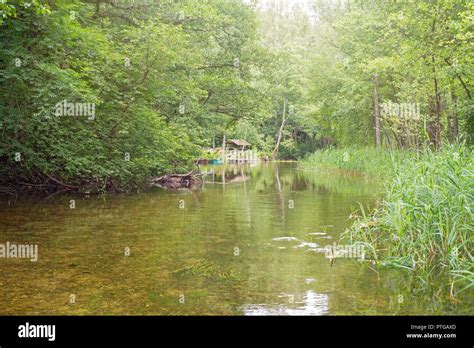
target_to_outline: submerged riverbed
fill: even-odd
[[[451,305],[439,298],[413,291],[406,273],[388,270],[376,271],[352,259],[337,259],[333,265],[325,255],[324,247],[338,241],[339,236],[350,223],[349,215],[361,204],[375,206],[381,190],[380,184],[358,177],[343,177],[298,170],[295,163],[268,163],[255,165],[208,166],[202,170],[210,172],[203,186],[194,190],[166,190],[157,188],[145,193],[128,195],[80,196],[61,196],[0,201],[0,243],[34,244],[38,246],[38,261],[32,262],[28,259],[0,258],[0,314],[27,315],[53,314],[136,315],[280,315],[468,314],[470,309],[467,303]]]

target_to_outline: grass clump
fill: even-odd
[[[474,284],[473,242],[474,242],[474,152],[463,144],[445,146],[440,152],[425,150],[415,153],[410,161],[400,162],[395,167],[392,178],[387,182],[383,203],[373,212],[366,214],[363,209],[350,229],[344,233],[344,237],[353,243],[364,243],[367,257],[380,265],[393,266],[413,271],[417,278],[426,285],[437,279],[448,279],[449,292],[452,302],[456,301],[455,294],[471,288]]]
[[[397,150],[392,152],[388,149],[383,148],[365,147],[349,147],[347,148],[329,148],[320,150],[308,156],[300,163],[300,167],[304,169],[312,169],[320,171],[337,170],[361,174],[368,176],[387,177],[391,174],[398,163],[410,157],[410,153],[405,150]]]

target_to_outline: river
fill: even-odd
[[[361,205],[374,206],[380,198],[381,185],[368,179],[317,173],[299,170],[296,163],[263,163],[255,165],[208,166],[201,169],[210,172],[202,187],[192,190],[168,190],[156,188],[148,192],[126,195],[80,196],[61,196],[4,200],[0,201],[0,243],[35,244],[38,248],[38,261],[16,258],[0,258],[0,314],[11,315],[247,315],[463,314],[467,307],[442,304],[436,298],[414,293],[406,274],[398,271],[375,270],[354,258],[337,258],[333,263],[326,257],[325,246],[337,243],[340,235],[350,224],[349,215]]]

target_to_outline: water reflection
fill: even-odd
[[[469,309],[469,302],[461,302],[462,306],[447,308],[414,293],[409,282],[397,272],[384,271],[377,273],[357,262],[341,259],[332,265],[324,255],[324,246],[338,240],[340,234],[350,223],[348,216],[360,203],[374,205],[377,198],[378,186],[361,178],[347,178],[297,170],[295,163],[252,165],[205,166],[200,169],[209,173],[204,184],[198,190],[165,190],[157,188],[147,192],[131,195],[79,196],[56,196],[46,200],[24,198],[0,202],[0,243],[12,242],[38,245],[38,262],[0,258],[0,315],[84,315],[122,314],[129,315],[299,315],[464,313]],[[69,304],[70,294],[75,294],[76,302]],[[399,294],[404,294],[404,303],[397,303]],[[75,209],[70,208],[70,199],[75,199]],[[130,251],[128,256],[123,252],[127,247]]]
[[[281,164],[270,162],[258,163],[260,164],[252,163],[231,164],[219,165],[204,165],[200,166],[201,173],[207,173],[204,177],[207,184],[218,184],[225,185],[251,181],[259,190],[268,189],[276,189],[277,193],[287,190],[291,192],[308,190],[321,193],[331,193],[340,192],[366,195],[370,195],[379,191],[380,187],[378,183],[363,177],[344,177],[311,171],[298,169],[297,163],[289,163]]]
[[[247,305],[243,307],[244,314],[250,316],[273,315],[271,316],[280,315],[296,315],[300,316],[309,315],[321,315],[328,314],[328,295],[324,294],[318,294],[311,290],[307,290],[306,292],[295,299],[292,294],[282,294],[281,297],[288,298],[290,302],[294,302],[293,308],[287,305],[281,304],[276,307],[271,307],[267,305]]]

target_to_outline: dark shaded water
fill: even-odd
[[[359,204],[374,205],[380,186],[359,178],[348,178],[298,171],[294,163],[270,164],[251,166],[245,165],[211,166],[204,169],[213,172],[201,189],[170,191],[158,189],[142,194],[81,197],[60,196],[47,199],[25,199],[0,202],[0,243],[38,244],[38,262],[27,259],[0,258],[0,314],[47,314],[242,315],[276,314],[301,315],[381,314],[440,314],[467,313],[467,305],[441,305],[438,298],[415,293],[403,274],[393,271],[377,272],[352,259],[338,259],[332,266],[323,249],[327,245],[337,241],[340,234],[350,223],[348,216]],[[75,200],[75,208],[71,209],[71,199]]]

